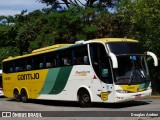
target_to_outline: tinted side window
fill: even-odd
[[[106,83],[110,83],[109,84],[113,83],[112,81],[112,77],[110,63],[109,58],[107,56],[105,48],[102,44],[97,44],[97,43],[95,44],[90,44],[90,50],[92,65],[95,72],[99,78],[101,80]]]
[[[30,70],[34,69],[34,59],[31,58],[33,57],[30,57],[25,60],[26,62],[25,61],[26,66],[26,70]]]
[[[34,62],[34,69],[43,69],[45,67],[44,62],[44,56],[42,55],[37,55],[33,58]]]
[[[58,55],[59,59],[59,66],[63,66],[72,65],[71,53],[71,49],[67,49],[65,50],[60,50]]]
[[[56,67],[57,65],[56,57],[57,53],[55,52],[51,52],[46,54],[45,55],[45,67],[47,68]]]
[[[76,65],[88,65],[89,63],[88,54],[87,45],[83,45],[85,46],[81,46],[73,48],[72,51],[73,64]]]
[[[10,71],[11,62],[4,62],[3,65],[3,72],[5,73],[9,73]]]
[[[71,65],[88,65],[89,63],[88,54],[87,45],[82,45],[84,46],[80,46],[57,51],[49,52],[50,53],[45,53],[38,55],[18,59],[6,62],[3,63],[3,71],[6,73],[18,72],[23,71],[35,70],[48,68],[61,67]]]

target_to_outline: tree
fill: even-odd
[[[128,26],[121,30],[125,33],[126,38],[127,37],[128,37],[140,40],[148,50],[155,52],[158,56],[159,54],[160,46],[160,37],[159,39],[160,34],[159,27],[160,25],[159,20],[160,22],[160,17],[159,13],[160,9],[159,7],[160,3],[159,0],[150,0],[152,1],[146,0],[134,0],[136,1],[130,0],[124,0],[119,4],[118,9],[117,16],[121,22],[121,24],[126,26]],[[123,29],[127,29],[128,32],[124,32],[125,30]]]
[[[9,57],[10,56],[14,56],[19,55],[19,50],[16,45],[16,41],[15,38],[17,34],[16,31],[14,22],[14,18],[11,16],[5,17],[7,16],[0,16],[0,60],[2,61],[4,59]],[[0,66],[1,68],[1,64],[0,62]]]
[[[104,5],[102,6],[109,7],[113,7],[116,3],[120,1],[121,0],[84,0],[86,1],[78,0],[39,0],[40,2],[45,3],[48,5],[51,5],[53,9],[58,8],[63,9],[62,5],[63,7],[64,5],[64,9],[67,9],[71,7],[69,6],[82,6],[86,8],[89,7],[96,7],[94,6],[95,4],[99,6],[97,7]]]

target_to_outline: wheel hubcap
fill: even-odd
[[[85,94],[83,97],[83,102],[85,103],[89,102],[89,96]]]

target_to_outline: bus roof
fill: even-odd
[[[89,43],[92,42],[100,42],[104,43],[113,42],[138,42],[138,40],[129,39],[125,38],[101,38],[99,39],[95,39],[87,41],[85,41]]]
[[[54,45],[42,48],[38,49],[32,51],[32,54],[36,53],[40,53],[44,51],[48,51],[53,50],[51,51],[56,50],[59,48],[64,48],[69,46],[73,44],[57,44],[55,45]]]
[[[86,41],[83,41],[77,42],[74,44],[58,44],[42,48],[38,49],[32,51],[32,53],[20,56],[12,57],[8,57],[8,58],[3,60],[3,62],[12,60],[16,59],[23,58],[31,56],[36,55],[43,53],[49,52],[57,50],[64,49],[69,47],[74,46],[81,44],[86,44],[96,42],[104,43],[113,42],[138,42],[137,40],[122,38],[102,38],[98,39],[94,39]]]
[[[55,45],[54,45],[42,48],[38,49],[32,51],[32,53],[23,55],[21,56],[11,57],[11,56],[6,59],[5,58],[2,62],[8,61],[16,59],[23,58],[31,56],[36,55],[43,53],[49,52],[61,49],[68,48],[66,47],[73,45],[71,44],[57,44]]]

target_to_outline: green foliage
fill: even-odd
[[[159,6],[160,4],[159,0],[134,0],[136,1],[130,0],[123,0],[119,5],[118,9],[118,13],[123,23],[130,30],[124,34],[128,37],[137,39],[141,41],[147,49],[156,52],[154,53],[158,52],[158,48],[160,48],[160,38],[159,40],[160,32],[159,33],[160,26],[160,22],[159,24],[160,16],[160,10]]]
[[[19,55],[19,49],[15,46],[9,46],[7,47],[1,47],[0,50],[0,59],[2,60],[7,58],[11,56],[15,56]],[[0,67],[2,67],[2,63],[0,61]]]
[[[120,1],[121,0],[87,0],[83,1],[79,0],[38,0],[42,3],[44,3],[51,6],[52,10],[57,11],[55,10],[62,9],[60,10],[67,9],[68,9],[72,6],[82,6],[86,8],[91,7],[91,8],[95,7],[99,7],[104,8],[111,7],[115,6],[116,3]],[[62,6],[63,4],[63,8]]]

